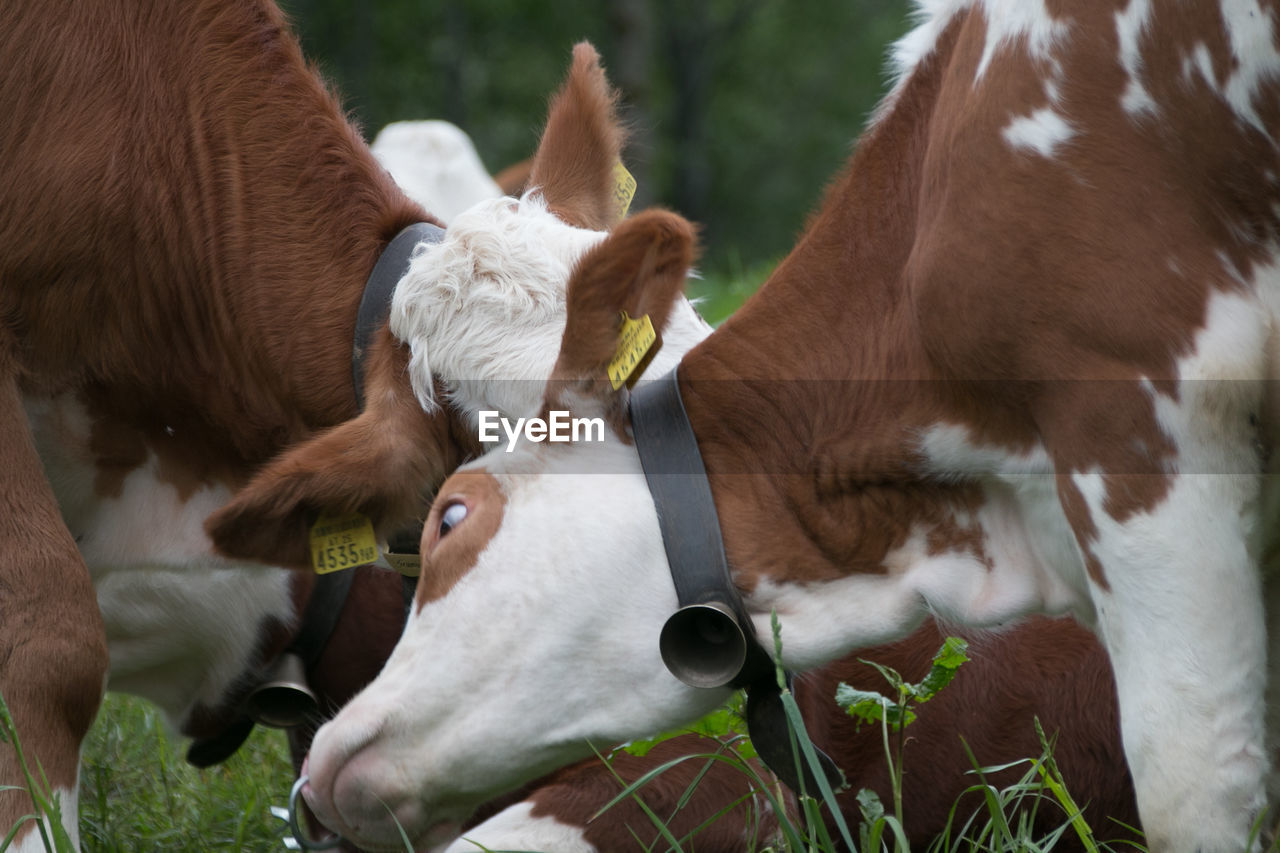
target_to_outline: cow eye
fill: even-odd
[[[460,502],[456,502],[448,505],[441,514],[438,532],[438,537],[442,538],[458,525],[466,518],[468,511],[466,505]]]

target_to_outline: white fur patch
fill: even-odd
[[[1264,134],[1268,132],[1254,104],[1254,98],[1263,84],[1274,84],[1280,77],[1280,52],[1275,45],[1276,21],[1270,7],[1265,9],[1255,0],[1222,0],[1222,12],[1236,63],[1222,91],[1224,96],[1238,116]]]
[[[482,202],[461,214],[447,230],[442,243],[420,245],[392,298],[390,330],[411,348],[410,378],[420,403],[429,412],[438,407],[434,389],[435,377],[445,377],[449,400],[472,416],[485,404],[515,418],[536,413],[564,331],[566,284],[574,263],[582,253],[605,238],[606,233],[573,228],[549,212],[539,194],[528,194],[522,200],[500,199]]]
[[[480,201],[502,196],[501,190],[485,169],[472,142],[465,132],[449,122],[437,120],[395,122],[384,126],[369,147],[373,154],[407,194],[443,222],[449,223],[460,213]]]
[[[970,8],[982,13],[987,24],[983,53],[976,71],[974,83],[979,83],[1000,52],[1015,44],[1021,44],[1034,61],[1046,64],[1052,73],[1057,73],[1059,65],[1053,56],[1053,50],[1069,34],[1069,25],[1050,16],[1043,0],[916,0],[917,25],[895,44],[891,52],[891,70],[895,81],[890,93],[876,111],[874,122],[878,121],[891,107],[905,82],[920,63],[935,50],[938,39],[957,15]],[[1056,102],[1060,94],[1060,82],[1052,77],[1044,83],[1051,102]]]
[[[72,845],[72,850],[79,851],[78,800],[78,792],[79,786],[78,782],[73,789],[56,788],[51,791],[52,796],[58,801],[63,826]],[[45,845],[44,837],[34,822],[29,821],[24,829],[5,850],[9,853],[47,853],[49,848]],[[53,836],[49,828],[50,823],[47,816],[41,819],[45,826],[45,833],[52,842]],[[10,793],[11,797],[21,796],[16,793]],[[5,833],[11,828],[6,826]]]
[[[96,464],[90,445],[91,422],[83,406],[68,395],[53,399],[24,399],[32,434],[65,521],[89,568],[106,628],[110,656],[109,689],[140,695],[159,705],[171,726],[179,727],[194,703],[217,704],[247,665],[259,640],[259,628],[268,617],[289,624],[295,617],[287,572],[255,564],[239,564],[215,556],[203,526],[205,519],[231,497],[227,488],[202,488],[184,500],[175,487],[159,479],[159,462],[154,456],[125,476],[119,496],[101,497],[95,492]]]
[[[1191,84],[1198,77],[1223,99],[1241,120],[1265,135],[1270,136],[1253,100],[1262,86],[1280,81],[1280,52],[1274,43],[1276,22],[1270,10],[1262,8],[1256,0],[1222,0],[1221,10],[1233,56],[1228,75],[1224,82],[1218,79],[1209,49],[1204,42],[1198,42],[1182,60],[1182,76]]]
[[[1016,149],[1028,150],[1047,158],[1052,158],[1060,147],[1068,142],[1076,134],[1071,124],[1054,109],[1046,107],[1036,110],[1028,116],[1017,116],[1002,130],[1002,135],[1008,145]]]
[[[395,336],[409,344],[411,381],[421,404],[430,412],[436,408],[434,381],[443,381],[450,404],[476,426],[479,409],[490,407],[511,418],[536,415],[563,338],[568,279],[577,260],[608,234],[570,226],[548,211],[539,193],[518,200],[502,199],[479,203],[451,224],[442,243],[420,247],[393,295],[390,326]],[[711,332],[686,299],[679,299],[663,332],[663,344],[645,374],[654,378],[674,366],[682,354]]]
[[[921,433],[917,446],[925,461],[924,472],[930,476],[946,480],[992,475],[1008,478],[1030,475],[1052,475],[1054,470],[1050,458],[1041,446],[1023,454],[1010,453],[1007,449],[981,446],[974,441],[970,428],[959,424],[936,424]]]
[[[1131,0],[1125,9],[1116,13],[1116,30],[1120,49],[1119,60],[1129,78],[1121,98],[1122,107],[1132,116],[1137,117],[1152,115],[1157,112],[1156,103],[1142,82],[1141,77],[1144,65],[1140,47],[1141,40],[1151,19],[1151,0]]]
[[[1156,508],[1118,524],[1104,509],[1105,486],[1098,474],[1077,474],[1073,479],[1088,504],[1099,534],[1091,549],[1103,563],[1110,588],[1094,590],[1099,629],[1113,666],[1121,705],[1125,748],[1150,841],[1164,849],[1245,849],[1246,827],[1263,804],[1262,783],[1270,765],[1263,744],[1263,688],[1266,678],[1260,582],[1247,546],[1255,512],[1239,512],[1254,502],[1257,478],[1210,474],[1178,475],[1170,495]],[[1170,748],[1169,735],[1176,732],[1176,748]],[[1191,801],[1199,804],[1192,813],[1185,806]]]
[[[1093,588],[1099,628],[1112,661],[1122,706],[1125,747],[1152,845],[1177,849],[1244,849],[1247,826],[1263,803],[1261,782],[1269,768],[1262,727],[1266,649],[1258,564],[1275,527],[1272,521],[1261,522],[1260,463],[1252,421],[1262,398],[1270,326],[1253,293],[1215,292],[1209,299],[1205,328],[1196,336],[1193,351],[1179,360],[1177,398],[1149,389],[1161,429],[1176,448],[1170,491],[1158,505],[1117,521],[1106,510],[1107,485],[1099,471],[1075,472],[1072,478],[1089,509],[1098,533],[1090,547],[1104,567],[1109,588]],[[1170,749],[1169,733],[1177,733],[1177,749]],[[1193,815],[1185,806],[1198,801]]]
[[[983,530],[985,553],[981,556],[962,549],[930,552],[927,529],[915,528],[904,544],[885,557],[886,575],[851,574],[838,580],[797,584],[761,579],[747,601],[759,637],[771,636],[771,611],[777,611],[782,634],[784,664],[798,670],[810,669],[856,649],[896,639],[931,615],[947,621],[978,627],[1000,626],[1032,612],[1062,613],[1070,609],[1090,610],[1077,583],[1064,582],[1056,567],[1045,562],[1045,551],[1051,548],[1008,492],[993,496],[969,522]],[[1081,563],[1076,552],[1061,544],[1070,535],[1063,520],[1052,538],[1070,559],[1068,567]],[[1048,482],[1046,499],[1056,501],[1051,478],[1040,478]],[[1082,569],[1064,573],[1069,577],[1083,575]]]
[[[558,853],[597,853],[597,848],[586,840],[581,828],[563,823],[552,817],[536,817],[531,814],[533,806],[528,801],[515,804],[481,824],[467,831],[456,841],[444,848],[443,853],[478,853],[482,850],[499,851],[511,850],[530,851],[554,851]]]
[[[1054,48],[1070,33],[1068,24],[1051,16],[1043,0],[982,0],[982,10],[987,22],[987,30],[983,53],[975,75],[975,83],[980,81],[1000,51],[1020,42],[1034,61],[1052,63]]]
[[[1043,447],[1036,447],[1024,453],[1012,453],[1004,448],[983,446],[974,441],[970,429],[958,424],[937,424],[922,433],[917,446],[924,459],[926,475],[946,481],[965,480],[982,482],[988,500],[974,520],[986,531],[985,544],[992,558],[1007,565],[1011,571],[1022,565],[1029,572],[1043,573],[1037,587],[1046,612],[1072,611],[1081,622],[1090,623],[1092,615],[1084,577],[1083,558],[1060,504],[1052,462]]]
[[[972,0],[916,0],[914,15],[918,24],[895,43],[891,51],[892,69],[898,83],[910,75],[924,58],[935,50],[937,41],[955,15],[972,5]]]

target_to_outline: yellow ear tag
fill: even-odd
[[[640,364],[657,339],[656,333],[648,315],[643,315],[638,319],[633,320],[623,310],[621,327],[616,354],[607,366],[607,374],[614,390],[620,389]]]
[[[617,216],[619,220],[626,217],[638,183],[622,163],[618,160],[613,167],[613,177],[614,181],[613,196]]]
[[[317,574],[324,574],[374,562],[378,559],[379,551],[371,520],[363,514],[354,513],[342,516],[321,516],[312,527],[310,533],[310,547],[313,568]]]

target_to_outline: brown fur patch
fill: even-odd
[[[803,581],[877,569],[885,551],[915,524],[930,527],[974,498],[968,477],[927,478],[912,455],[920,434],[935,424],[964,425],[977,445],[1020,455],[1043,446],[1060,474],[1098,470],[1106,482],[1105,512],[1120,523],[1160,504],[1168,493],[1177,450],[1158,422],[1151,390],[1176,398],[1177,360],[1189,354],[1213,293],[1239,289],[1279,236],[1280,184],[1267,176],[1275,160],[1264,135],[1235,116],[1207,80],[1181,72],[1190,51],[1202,42],[1211,55],[1215,87],[1234,69],[1218,12],[1161,6],[1141,38],[1142,82],[1159,108],[1147,119],[1124,112],[1121,99],[1129,80],[1118,60],[1114,2],[1070,4],[1070,35],[1055,46],[1052,64],[1030,54],[1019,38],[1000,47],[980,82],[974,78],[987,39],[981,10],[958,12],[862,142],[800,242],[753,298],[682,362],[682,389],[712,480],[731,561],[748,587],[760,574]],[[1052,106],[1076,132],[1049,157],[1008,145],[1002,132],[1015,119]],[[1097,534],[1073,489],[1061,497],[1085,555]],[[1274,135],[1280,128],[1280,85],[1263,82],[1252,102]],[[1107,568],[1089,556],[1089,574],[1103,585]],[[1051,105],[1045,82],[1055,73],[1059,97]],[[818,489],[796,484],[785,472],[820,483]]]
[[[1008,630],[983,632],[946,630],[931,622],[900,642],[867,649],[796,678],[795,693],[812,739],[842,767],[852,785],[837,798],[847,819],[858,819],[857,792],[868,787],[890,803],[893,791],[878,725],[862,725],[836,708],[831,699],[840,681],[861,689],[886,692],[885,678],[858,658],[891,667],[913,683],[928,674],[931,659],[947,634],[959,633],[970,641],[969,661],[958,670],[954,681],[927,704],[918,706],[918,718],[906,731],[903,823],[912,849],[924,849],[949,823],[951,809],[959,803],[954,826],[984,807],[980,794],[969,790],[973,780],[968,749],[981,766],[1010,765],[1042,752],[1034,727],[1037,717],[1050,738],[1057,736],[1054,756],[1099,838],[1135,838],[1114,822],[1139,826],[1131,781],[1125,769],[1114,684],[1106,654],[1091,633],[1069,619],[1031,618]],[[1039,837],[1059,826],[1062,817],[1040,806],[1033,819]],[[999,788],[1014,783],[1026,769],[1020,763],[988,779]],[[1083,849],[1064,837],[1065,850]]]
[[[463,576],[473,568],[479,555],[499,529],[505,511],[506,497],[496,479],[483,469],[471,469],[455,474],[444,483],[424,527],[421,547],[422,567],[415,604],[420,609],[424,604],[443,598]],[[468,511],[464,521],[442,538],[439,531],[442,512],[455,502],[465,505]]]
[[[572,65],[563,87],[551,100],[547,124],[528,176],[528,186],[541,188],[551,211],[575,226],[605,231],[619,219],[612,198],[612,169],[620,158],[625,135],[616,117],[616,94],[609,85],[595,49],[584,41],[574,47]]]
[[[88,572],[65,525],[30,436],[13,375],[13,362],[0,346],[0,440],[5,448],[0,466],[0,638],[0,684],[29,765],[39,767],[51,787],[74,791],[77,781],[79,747],[96,714],[103,690],[108,663],[105,633]],[[31,809],[31,798],[24,792],[25,781],[9,746],[0,753],[0,784],[18,787],[0,797],[0,820],[13,827]],[[0,345],[8,337],[0,327]]]
[[[409,385],[407,372],[408,348],[397,344],[384,326],[371,352],[367,373],[368,406],[361,415],[293,448],[263,468],[227,504],[209,517],[206,527],[217,548],[223,553],[293,567],[309,566],[308,531],[319,515],[359,512],[369,516],[382,536],[421,514],[427,497],[475,444],[474,437],[463,436],[454,418],[443,412],[430,416],[422,411]]]
[[[406,223],[427,217],[383,173],[322,83],[308,69],[278,10],[267,2],[197,3],[179,13],[159,2],[76,9],[54,20],[37,4],[20,4],[7,17],[0,59],[22,72],[0,88],[0,108],[11,119],[0,130],[0,179],[6,210],[22,210],[22,217],[0,217],[0,313],[13,325],[26,389],[36,394],[92,385],[115,400],[135,426],[154,416],[154,432],[175,421],[208,423],[241,458],[259,463],[292,439],[355,414],[348,376],[350,342],[360,288],[383,244]]]

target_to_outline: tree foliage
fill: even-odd
[[[391,120],[444,117],[470,133],[492,172],[532,154],[548,97],[565,74],[572,43],[585,38],[597,45],[612,80],[622,89],[633,134],[626,161],[641,184],[635,207],[660,203],[701,223],[712,268],[731,260],[747,265],[778,258],[789,248],[832,177],[840,168],[884,88],[887,47],[908,28],[907,0],[849,0],[799,4],[778,0],[606,0],[558,0],[554,3],[477,0],[441,3],[405,0],[352,3],[347,0],[283,0],[311,57],[334,84],[369,135]]]

